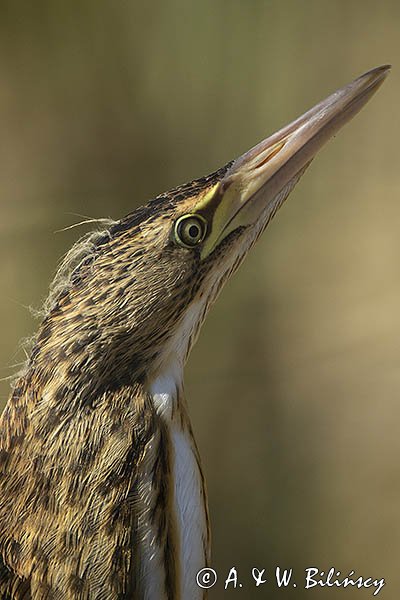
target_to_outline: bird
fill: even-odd
[[[197,574],[210,567],[210,523],[205,479],[184,393],[183,373],[186,360],[209,310],[227,280],[235,272],[322,146],[367,103],[390,71],[387,65],[373,69],[341,88],[290,123],[214,173],[161,194],[128,215],[79,240],[67,254],[54,279],[29,356],[15,382],[0,421],[0,599],[5,600],[202,600],[207,592]]]

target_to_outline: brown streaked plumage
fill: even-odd
[[[233,273],[299,179],[320,147],[365,104],[382,82],[389,68],[383,66],[366,74],[328,98],[287,127],[215,173],[164,194],[99,233],[92,234],[72,249],[54,282],[29,360],[17,381],[0,422],[0,600],[93,599],[194,600],[205,597],[205,591],[196,585],[196,573],[210,561],[210,535],[204,479],[183,393],[183,367],[204,318],[227,278]]]

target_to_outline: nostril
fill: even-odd
[[[275,155],[279,153],[281,149],[285,146],[287,140],[285,138],[285,140],[278,143],[274,146],[271,149],[269,153],[265,156],[263,156],[262,160],[257,164],[255,168],[258,169],[265,165],[266,163],[272,159]]]

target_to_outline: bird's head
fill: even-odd
[[[58,289],[39,336],[45,353],[54,361],[57,355],[69,358],[76,372],[90,365],[95,366],[98,380],[122,381],[131,376],[144,377],[160,369],[170,360],[183,364],[208,309],[224,283],[235,270],[285,199],[322,145],[366,103],[382,82],[388,71],[388,67],[380,67],[365,74],[327,98],[293,122],[214,174],[161,195],[111,227],[97,239],[86,242],[86,249],[62,290]],[[52,340],[51,333],[58,325],[59,335]]]

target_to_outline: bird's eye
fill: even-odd
[[[207,229],[207,224],[204,218],[198,215],[184,215],[175,222],[174,235],[176,242],[182,246],[191,248],[201,243],[204,239]]]

